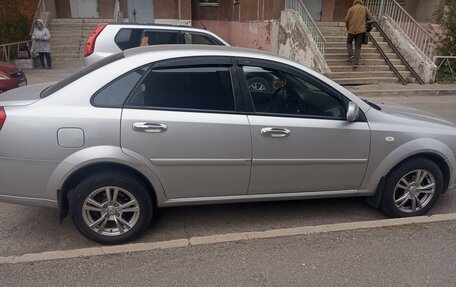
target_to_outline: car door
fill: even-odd
[[[252,111],[248,116],[251,127],[252,139],[252,170],[249,194],[261,194],[295,192],[357,190],[361,183],[367,165],[370,141],[370,132],[367,122],[361,119],[355,122],[348,122],[345,117],[348,101],[344,96],[302,71],[282,64],[250,59],[240,59],[238,68],[246,101],[252,104]],[[256,89],[247,83],[253,76],[267,82],[270,89]]]
[[[245,113],[238,112],[242,103],[235,95],[234,90],[239,90],[238,83],[233,81],[233,67],[231,58],[217,57],[198,57],[164,61],[156,64],[141,81],[123,108],[121,127],[121,144],[124,152],[133,156],[138,154],[150,161],[165,190],[166,196],[170,199],[180,198],[242,195],[246,194],[250,176],[251,148],[250,128]]]

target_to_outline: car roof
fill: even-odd
[[[294,65],[299,65],[299,64],[288,58],[283,57],[274,53],[254,49],[234,47],[215,45],[194,45],[189,44],[185,45],[154,45],[134,48],[123,51],[123,53],[126,58],[145,53],[171,53],[188,54],[188,56],[217,56],[240,57],[249,57],[253,58],[277,61],[284,61]]]
[[[210,45],[156,45],[154,46],[147,46],[129,49],[124,51],[123,52],[125,58],[134,57],[138,55],[152,54],[159,55],[160,53],[162,59],[180,58],[184,57],[201,56],[218,56],[250,58],[262,60],[266,60],[275,62],[284,63],[306,71],[320,78],[322,75],[290,59],[271,52],[252,49],[226,46]]]
[[[140,28],[162,28],[180,30],[206,32],[213,33],[206,29],[198,28],[184,25],[164,24],[157,24],[153,23],[149,24],[145,23],[137,24],[139,23],[109,23],[106,25],[112,26],[127,27],[131,27],[131,28],[135,27]]]

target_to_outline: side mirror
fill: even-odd
[[[348,109],[347,113],[346,118],[348,122],[353,122],[358,118],[359,114],[359,108],[357,104],[353,102],[349,102]]]

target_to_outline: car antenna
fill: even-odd
[[[203,25],[204,30],[207,30],[206,26],[205,26],[201,20],[198,21],[201,23],[202,27]]]

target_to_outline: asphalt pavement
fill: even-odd
[[[3,286],[195,286],[444,286],[456,286],[456,221],[440,223],[408,225],[404,226],[297,236],[281,238],[244,241],[161,250],[94,257],[0,266],[0,281]]]

